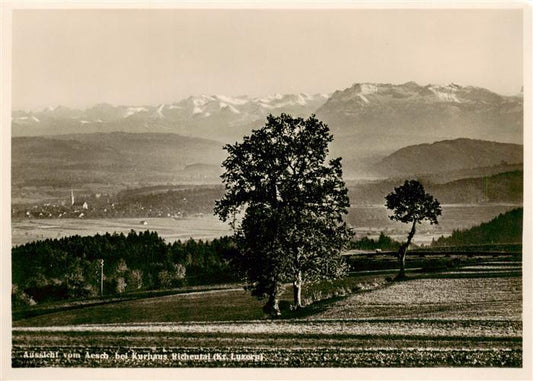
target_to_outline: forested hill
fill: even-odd
[[[517,208],[496,217],[492,220],[488,222],[464,231],[454,231],[450,237],[440,237],[435,243],[436,246],[449,246],[472,245],[498,243],[522,243],[523,208]]]
[[[45,186],[60,187],[77,187],[89,184],[113,184],[118,186],[159,183],[207,183],[218,182],[220,164],[226,155],[222,149],[223,144],[216,141],[174,134],[136,133],[113,132],[113,133],[62,135],[46,137],[13,137],[12,142],[12,182],[14,187],[29,186],[41,187]]]
[[[468,203],[468,204],[483,203],[522,203],[523,193],[522,189],[523,185],[523,170],[515,170],[489,176],[475,177],[461,179],[441,184],[433,183],[424,177],[418,179],[423,183],[426,190],[436,198],[443,204]],[[349,196],[352,204],[383,204],[385,195],[389,193],[394,187],[399,185],[404,181],[404,177],[393,180],[374,181],[360,184],[349,185]]]
[[[438,141],[432,144],[423,144],[407,146],[386,157],[376,165],[376,171],[387,176],[402,176],[419,174],[433,174],[445,172],[492,166],[503,164],[519,164],[523,162],[523,145],[489,141],[461,138],[459,139]]]

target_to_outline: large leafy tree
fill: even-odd
[[[222,177],[225,187],[225,195],[216,203],[215,212],[222,220],[231,222],[239,249],[238,265],[247,279],[249,288],[256,297],[269,298],[265,308],[272,314],[279,314],[278,299],[283,283],[290,282],[293,286],[295,307],[302,307],[302,287],[305,282],[324,278],[331,279],[343,274],[344,266],[340,253],[351,236],[351,231],[343,220],[349,206],[347,190],[342,179],[341,158],[327,161],[328,145],[333,139],[327,125],[316,119],[314,115],[307,119],[295,118],[282,113],[278,118],[269,114],[265,126],[244,137],[242,142],[224,146],[229,155],[223,163],[225,171]]]
[[[441,215],[441,209],[439,201],[426,192],[422,184],[415,180],[406,180],[403,185],[394,188],[394,191],[386,196],[386,207],[393,211],[393,215],[388,217],[392,220],[410,224],[412,225],[407,237],[407,241],[401,244],[398,252],[398,256],[400,267],[400,271],[397,278],[400,279],[405,277],[405,259],[407,250],[416,231],[416,226],[425,220],[430,222],[430,224],[438,224],[437,217]]]

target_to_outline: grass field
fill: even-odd
[[[18,245],[37,240],[60,238],[67,236],[78,235],[85,236],[117,232],[127,234],[130,230],[143,231],[147,230],[155,231],[168,242],[180,240],[184,241],[190,238],[199,239],[212,239],[231,234],[229,225],[223,223],[214,216],[204,216],[202,217],[189,217],[180,219],[168,218],[128,218],[106,219],[39,219],[12,221],[12,246]],[[146,221],[148,225],[142,225],[140,221]]]
[[[353,275],[354,283],[358,279],[375,286],[351,294],[312,304],[299,313],[286,312],[283,319],[265,320],[261,310],[261,303],[239,289],[163,296],[58,312],[15,321],[13,331],[13,367],[51,366],[144,367],[219,367],[287,367],[439,367],[443,366],[492,367],[520,367],[522,363],[522,295],[520,261],[490,258],[478,264],[433,274],[410,271],[410,281],[383,283],[381,273]]]

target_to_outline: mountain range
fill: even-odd
[[[368,168],[393,152],[407,146],[459,138],[467,138],[521,144],[523,140],[523,99],[521,94],[514,96],[502,96],[483,88],[451,84],[446,86],[434,85],[422,86],[412,82],[398,85],[366,83],[358,83],[344,90],[334,92],[326,102],[316,112],[318,118],[329,125],[336,139],[332,142],[331,151],[333,155],[345,158],[345,166],[351,177],[371,176]]]
[[[453,138],[460,137],[518,143],[522,142],[523,99],[521,95],[513,96],[502,96],[483,88],[451,84],[446,86],[432,85],[421,86],[412,81],[400,85],[365,83],[358,83],[344,90],[334,92],[328,100],[316,111],[318,118],[330,125],[334,134],[341,136],[358,134],[395,135],[403,135]]]
[[[232,143],[264,124],[266,114],[285,113],[305,117],[313,113],[330,126],[334,139],[330,146],[330,157],[342,156],[345,179],[423,176],[437,183],[442,176],[450,180],[494,174],[505,171],[522,170],[523,95],[504,96],[479,87],[451,85],[419,85],[413,82],[401,84],[357,83],[350,87],[330,94],[280,94],[264,97],[210,95],[192,96],[173,103],[150,106],[99,104],[83,110],[57,106],[38,111],[12,111],[12,164],[13,186],[20,187],[48,184],[66,186],[90,182],[128,186],[136,184],[199,182],[218,182],[225,153],[221,147],[226,143]]]
[[[246,96],[232,97],[217,95],[192,96],[175,103],[152,106],[115,106],[108,104],[99,104],[84,110],[72,109],[61,106],[47,108],[38,112],[16,111],[12,114],[13,136],[31,136],[69,134],[76,133],[134,132],[173,133],[228,142],[240,139],[254,127],[260,127],[269,113],[278,114],[283,112],[299,116],[309,116],[329,98],[327,94],[310,95],[301,93],[285,95],[278,94],[261,98],[254,98]]]
[[[357,83],[350,87],[330,94],[279,94],[263,97],[210,95],[192,96],[171,104],[114,106],[109,104],[99,104],[83,110],[73,109],[62,106],[50,107],[40,111],[16,111],[12,113],[12,136],[29,136],[121,131],[126,132],[164,132],[206,138],[228,142],[239,139],[254,127],[261,127],[268,113],[278,114],[282,112],[304,117],[316,112],[318,118],[328,123],[335,136],[350,138],[351,142],[364,141],[376,136],[389,136],[393,138],[380,143],[390,151],[389,146],[399,139],[413,144],[460,137],[515,143],[522,143],[523,98],[521,94],[514,96],[503,96],[483,88],[453,84],[445,86],[437,85],[421,86],[412,81],[403,84]]]
[[[222,143],[233,143],[263,125],[267,114],[288,113],[292,115],[306,117],[313,113],[328,124],[335,138],[330,147],[331,156],[343,156],[345,173],[349,178],[373,176],[377,167],[382,174],[386,163],[375,165],[392,153],[407,146],[461,138],[466,138],[520,144],[523,140],[523,98],[521,94],[514,96],[503,96],[483,88],[453,84],[421,86],[412,81],[402,84],[357,83],[350,87],[330,94],[279,94],[263,97],[210,95],[192,96],[173,103],[150,106],[99,104],[83,110],[73,109],[62,106],[50,107],[40,111],[13,111],[12,116],[12,136],[56,136],[68,134],[82,134],[118,132],[137,133],[169,133],[212,140]]]

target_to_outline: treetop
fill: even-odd
[[[299,117],[294,118],[286,113],[279,116],[268,115],[266,124],[262,128],[254,130],[240,142],[224,146],[229,155],[222,164],[226,169],[222,177],[226,190],[225,197],[217,203],[216,212],[224,219],[237,213],[240,207],[252,204],[260,204],[266,207],[277,207],[290,204],[293,209],[305,210],[313,206],[317,208],[337,205],[341,210],[348,206],[346,191],[342,177],[341,158],[332,159],[327,164],[328,145],[333,139],[328,126],[313,115],[306,119]]]
[[[392,220],[399,221],[404,223],[413,222],[421,223],[424,219],[433,224],[438,224],[437,217],[441,215],[441,209],[439,201],[426,192],[422,184],[416,180],[406,180],[403,185],[394,188],[394,191],[386,196],[386,207],[393,211],[393,215],[388,217]]]

